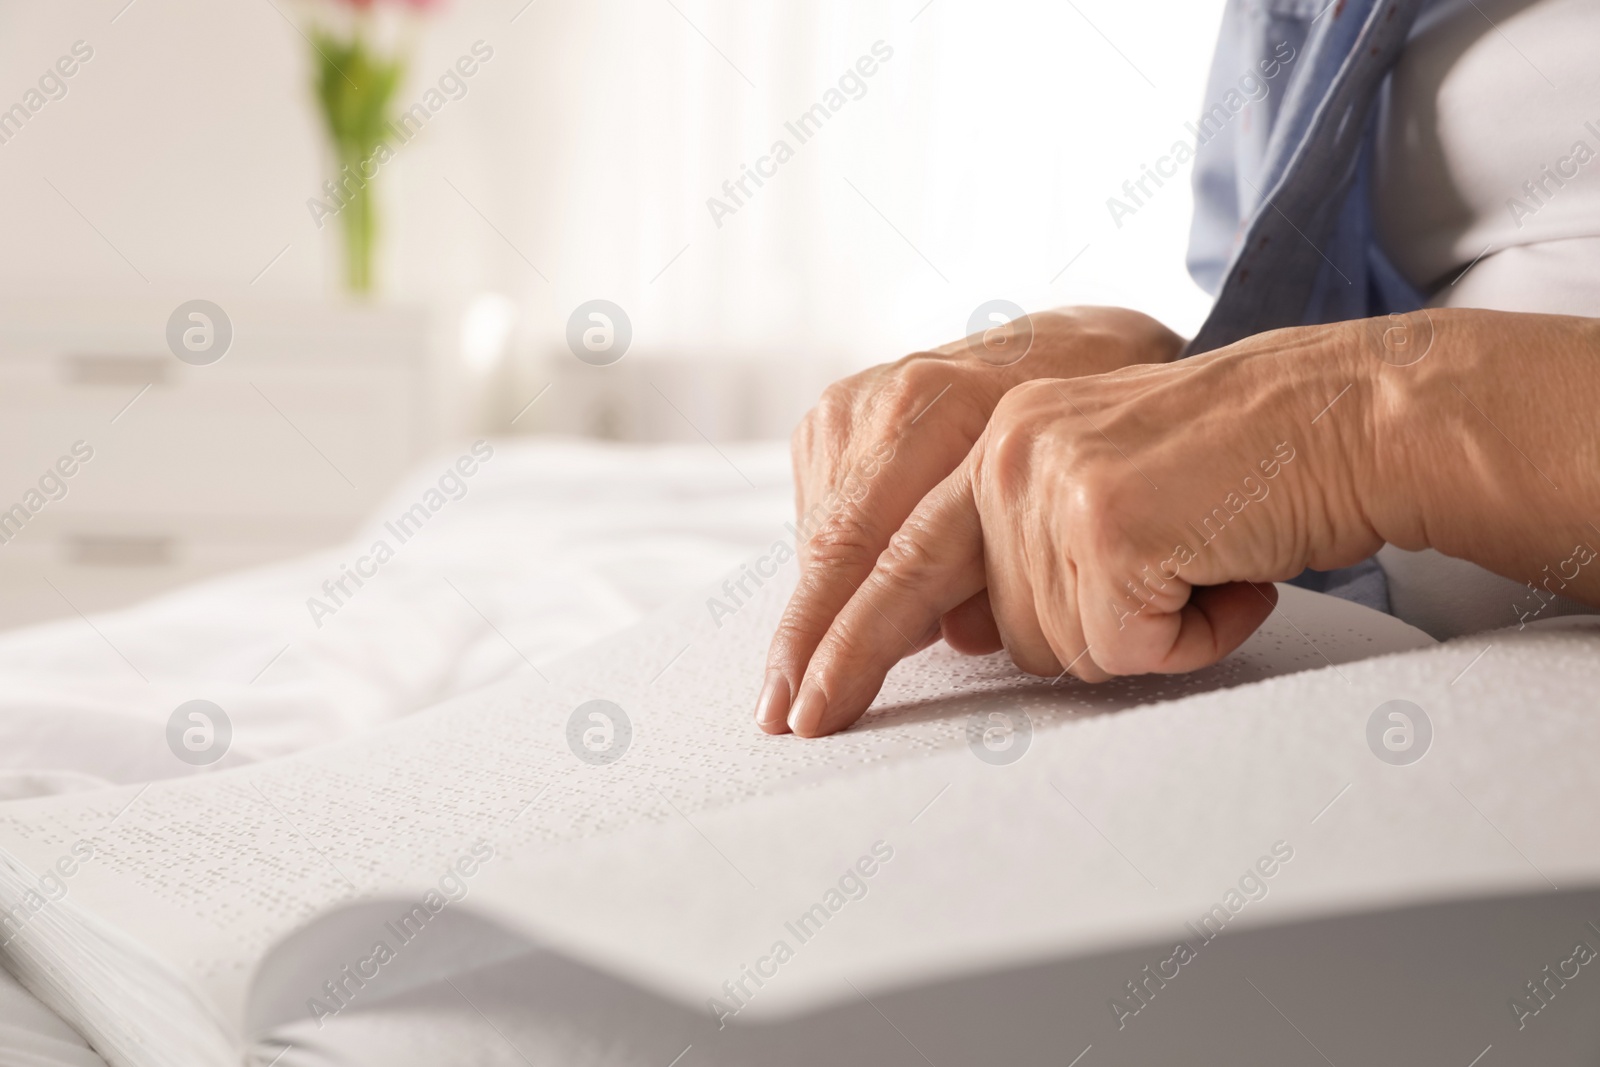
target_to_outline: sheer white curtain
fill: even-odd
[[[415,70],[421,82],[480,36],[496,50],[468,97],[430,131],[428,148],[405,161],[398,194],[404,227],[396,254],[406,292],[425,297],[498,290],[517,302],[526,339],[559,347],[568,313],[584,300],[602,296],[624,306],[634,323],[634,359],[705,357],[867,363],[961,335],[975,306],[998,296],[1032,309],[1070,302],[1116,302],[1148,309],[1181,329],[1193,326],[1205,304],[1181,265],[1190,202],[1186,173],[1168,181],[1136,215],[1115,226],[1105,201],[1184,135],[1182,125],[1197,109],[1221,0],[1126,5],[1112,0],[896,0],[890,4],[832,0],[533,0],[458,7],[432,34]],[[706,204],[759,160],[782,139],[794,153],[718,226]],[[847,82],[843,105],[803,144],[786,125],[820,102],[880,42],[872,76]]]
[[[1205,304],[1181,272],[1189,196],[1182,173],[1116,228],[1104,203],[1173,144],[1199,104],[1221,0],[651,0],[451,0],[422,22],[401,101],[412,104],[480,40],[495,53],[382,171],[382,279],[388,296],[440,304],[453,315],[478,293],[502,292],[517,305],[524,347],[559,344],[567,314],[581,301],[605,296],[631,313],[638,355],[864,363],[959,335],[976,304],[999,296],[1029,308],[1083,300],[1128,302],[1190,327]],[[255,297],[326,297],[339,291],[338,225],[316,230],[304,206],[326,178],[327,155],[310,95],[310,48],[295,27],[318,3],[207,4],[204,0],[146,0],[128,9],[113,0],[66,0],[50,5],[0,5],[0,54],[19,75],[10,102],[77,37],[93,43],[97,56],[61,99],[1,149],[0,188],[13,202],[13,241],[0,250],[0,278],[10,291],[142,291],[146,283],[61,200],[64,196],[156,284],[179,292],[233,286]],[[894,53],[805,145],[783,126],[812,108],[881,39]],[[796,153],[719,229],[705,203],[783,138]]]

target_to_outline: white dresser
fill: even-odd
[[[336,542],[372,509],[429,444],[429,318],[417,308],[255,303],[217,299],[232,326],[232,341],[224,357],[203,366],[180,361],[168,347],[167,325],[179,302],[38,302],[0,305],[0,627],[119,606],[184,581],[277,559]]]

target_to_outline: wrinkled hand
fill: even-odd
[[[1139,363],[1160,363],[1176,358],[1183,340],[1147,315],[1118,308],[1080,308],[1030,315],[1031,343],[1016,330],[980,335],[863,372],[831,386],[795,432],[792,447],[797,499],[797,547],[802,573],[773,640],[756,717],[768,733],[786,732],[791,700],[819,642],[919,501],[964,461],[1008,389],[1030,379],[1092,375]],[[988,624],[979,584],[973,604],[951,612],[945,631],[955,642],[981,643]]]
[[[1349,356],[1336,326],[1268,333],[1213,354],[1167,365],[1133,367],[1093,377],[1029,382],[1007,391],[969,455],[912,510],[814,647],[788,723],[796,734],[815,737],[845,728],[867,709],[894,663],[944,635],[963,652],[1007,651],[1020,669],[1047,677],[1066,671],[1091,682],[1115,675],[1187,672],[1213,663],[1241,644],[1271,613],[1277,598],[1271,582],[1292,577],[1307,566],[1330,568],[1358,562],[1383,543],[1364,515],[1357,486],[1373,481],[1361,419],[1312,419],[1348,385],[1347,415],[1369,409],[1372,386]],[[854,586],[856,560],[888,532],[876,524],[833,556],[818,555],[772,661],[787,671],[808,650],[842,575]],[[874,501],[873,521],[886,524],[913,487],[892,474]],[[960,635],[952,634],[948,614],[964,604]]]

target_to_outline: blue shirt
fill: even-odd
[[[1185,354],[1208,351],[1265,330],[1414,311],[1423,305],[1423,295],[1405,281],[1377,244],[1369,197],[1370,171],[1381,94],[1411,26],[1426,0],[1228,0],[1206,92],[1205,112],[1218,117],[1199,123],[1193,180],[1196,203],[1187,262],[1191,275],[1217,299]],[[1294,583],[1389,610],[1382,570],[1370,560],[1333,572],[1305,572]],[[1240,108],[1239,86],[1249,87],[1249,121],[1223,119]]]
[[[1351,174],[1323,219],[1294,219],[1304,240],[1285,242],[1261,257],[1262,272],[1287,259],[1317,260],[1317,273],[1303,304],[1255,307],[1255,332],[1287,325],[1305,325],[1416,310],[1424,298],[1402,277],[1377,245],[1368,194],[1378,97],[1416,13],[1424,4],[1408,0],[1228,0],[1206,90],[1207,110],[1216,106],[1249,75],[1266,81],[1268,92],[1251,106],[1250,122],[1232,121],[1198,143],[1193,174],[1195,205],[1188,257],[1190,275],[1221,304],[1250,283],[1228,275],[1248,235],[1292,191],[1312,181],[1339,177],[1324,172],[1341,169],[1332,146],[1316,141],[1314,123],[1339,88],[1355,89],[1362,127]],[[1377,63],[1370,88],[1351,84],[1356,63],[1385,42],[1392,47],[1388,61]],[[1266,72],[1282,68],[1277,78],[1261,79]]]

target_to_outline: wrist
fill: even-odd
[[[1439,413],[1424,411],[1424,394],[1433,394],[1442,383],[1434,372],[1445,362],[1439,358],[1439,349],[1449,343],[1442,335],[1448,323],[1446,313],[1427,308],[1406,314],[1351,322],[1353,341],[1345,354],[1353,372],[1360,375],[1364,385],[1363,404],[1366,461],[1359,482],[1363,511],[1383,541],[1411,551],[1427,547],[1426,497],[1445,475],[1450,457],[1437,454],[1443,439],[1426,429],[1431,417]]]
[[[1305,567],[1328,570],[1358,563],[1382,545],[1375,532],[1371,509],[1382,500],[1372,492],[1385,462],[1374,428],[1374,410],[1380,406],[1382,381],[1374,369],[1366,322],[1288,328],[1255,335],[1228,347],[1183,361],[1196,366],[1198,394],[1209,397],[1224,428],[1214,431],[1223,439],[1240,441],[1254,455],[1276,455],[1291,472],[1280,484],[1295,502],[1274,512],[1283,524],[1275,535],[1285,554],[1280,561],[1290,575]]]
[[[1499,467],[1525,462],[1485,411],[1500,401],[1494,368],[1496,349],[1512,338],[1496,337],[1504,314],[1464,309],[1425,309],[1407,314],[1362,321],[1362,358],[1370,385],[1369,432],[1373,457],[1366,488],[1366,510],[1385,541],[1407,550],[1434,548],[1459,551],[1460,545],[1438,542],[1439,536],[1464,522],[1481,522],[1484,496],[1505,498],[1506,481],[1481,461],[1492,453]],[[1517,388],[1524,389],[1538,383],[1531,373]],[[1514,478],[1531,471],[1512,471]]]
[[[1572,432],[1597,402],[1596,353],[1600,351],[1600,324],[1593,319],[1465,309],[1430,309],[1373,323],[1393,323],[1375,331],[1373,431],[1379,476],[1371,510],[1384,539],[1404,549],[1432,548],[1502,570],[1499,560],[1546,539],[1590,535],[1595,500],[1588,489],[1593,453],[1586,436]],[[1554,542],[1537,550],[1547,554],[1560,547]]]

